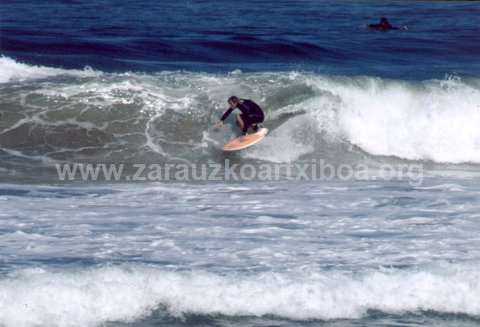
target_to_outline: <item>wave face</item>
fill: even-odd
[[[297,72],[278,72],[213,74],[188,72],[132,73],[106,73],[90,70],[68,70],[23,64],[2,56],[0,60],[0,107],[2,118],[0,122],[0,145],[2,158],[13,165],[31,163],[35,165],[57,162],[122,162],[187,160],[191,161],[216,160],[223,156],[218,146],[232,136],[231,127],[217,133],[210,128],[226,108],[226,100],[231,94],[254,99],[262,105],[267,114],[266,126],[272,129],[269,137],[257,146],[240,154],[246,159],[276,162],[290,162],[312,158],[323,158],[346,163],[367,158],[371,159],[388,157],[441,163],[480,163],[480,79],[465,80],[456,77],[418,82],[384,79],[366,76],[346,77]]]
[[[296,320],[319,319],[323,320],[340,319],[355,319],[367,315],[369,309],[395,314],[420,311],[429,311],[470,315],[474,317],[480,315],[480,302],[477,297],[480,290],[478,269],[464,267],[455,271],[432,272],[422,271],[395,271],[373,272],[358,276],[332,272],[326,273],[312,273],[296,276],[274,273],[267,273],[251,277],[225,276],[199,272],[193,273],[170,272],[152,268],[110,267],[67,272],[54,272],[41,269],[24,270],[0,281],[1,303],[0,323],[5,326],[94,326],[111,321],[131,322],[160,311],[177,318],[189,314],[235,316],[263,316],[267,315]]]

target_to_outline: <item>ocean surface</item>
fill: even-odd
[[[480,320],[480,3],[476,1],[290,1],[172,0],[152,1],[3,0],[0,4],[0,327],[58,326],[235,326],[479,326]],[[220,146],[237,132],[231,118],[222,130],[211,128],[225,110],[229,95],[252,99],[264,107],[269,134],[260,144],[238,153],[224,153]],[[367,28],[384,16],[400,29],[382,32]]]

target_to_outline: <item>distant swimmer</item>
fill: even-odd
[[[387,18],[383,17],[381,17],[380,22],[377,24],[369,24],[368,27],[379,31],[397,30],[400,28],[392,26],[389,22]]]
[[[231,96],[228,100],[229,107],[224,113],[220,119],[215,125],[217,128],[222,126],[225,120],[230,114],[234,109],[239,109],[242,113],[237,115],[236,120],[237,124],[242,130],[243,135],[247,135],[247,131],[251,126],[253,130],[256,133],[259,127],[258,125],[264,121],[264,113],[260,106],[253,101],[248,99],[240,99],[235,96]]]

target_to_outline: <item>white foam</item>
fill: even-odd
[[[63,75],[87,77],[88,76],[97,76],[101,73],[92,70],[91,68],[86,68],[83,70],[70,70],[40,66],[30,65],[18,62],[13,59],[4,56],[0,56],[0,83],[3,83],[15,81],[22,81],[32,79],[46,78],[52,76]]]
[[[187,313],[235,316],[256,316],[271,315],[292,319],[331,319],[344,318],[349,319],[362,317],[370,309],[393,313],[413,312],[420,310],[431,310],[444,313],[461,313],[476,316],[480,315],[480,273],[478,267],[457,267],[435,271],[377,271],[354,276],[336,272],[320,273],[293,273],[289,274],[269,273],[252,276],[223,276],[210,273],[191,273],[169,272],[151,268],[118,268],[113,267],[79,271],[61,272],[50,272],[39,269],[23,271],[0,281],[0,325],[17,327],[46,325],[53,326],[94,326],[110,321],[133,321],[149,315],[153,310],[163,307],[173,316],[181,316]]]
[[[310,153],[314,151],[314,138],[307,135],[312,132],[308,130],[309,120],[306,116],[298,116],[293,118],[292,118],[273,131],[261,142],[244,152],[244,156],[246,157],[264,160],[279,163],[287,163],[296,161],[303,155]]]
[[[480,163],[480,91],[479,87],[454,78],[443,80],[434,80],[421,83],[392,81],[386,81],[376,78],[366,78],[335,80],[318,77],[312,78],[312,85],[323,91],[331,93],[332,97],[319,97],[316,110],[335,111],[337,121],[329,128],[372,155],[395,156],[407,159],[455,163],[469,162]],[[324,121],[319,118],[319,123]]]

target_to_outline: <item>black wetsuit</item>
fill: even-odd
[[[242,112],[240,116],[244,123],[244,126],[242,131],[245,135],[250,126],[260,123],[264,121],[264,114],[261,108],[256,103],[252,101],[247,99],[243,99],[236,107]],[[235,108],[230,108],[222,115],[221,120],[224,121],[230,114]]]
[[[369,24],[368,27],[379,31],[397,30],[400,28],[392,26],[388,21],[387,19],[383,18],[382,18],[378,24]]]

